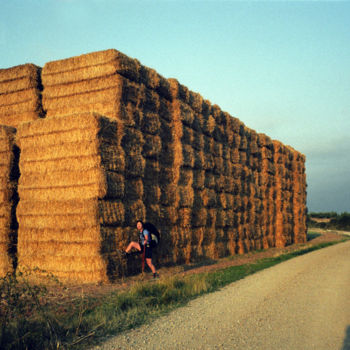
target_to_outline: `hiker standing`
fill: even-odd
[[[153,278],[159,277],[154,266],[152,262],[152,247],[150,243],[151,239],[151,237],[150,232],[146,229],[144,227],[144,223],[140,220],[138,220],[137,223],[136,227],[140,234],[139,237],[139,242],[131,241],[125,251],[126,254],[129,254],[132,248],[136,249],[138,252],[142,252],[143,256],[143,263],[145,259],[147,264],[150,268],[153,274]],[[142,266],[142,270],[143,272],[144,265]]]

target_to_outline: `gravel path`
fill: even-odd
[[[101,346],[93,349],[264,349],[287,349],[350,350],[350,241],[313,252],[290,260],[231,284],[219,291],[194,300],[185,307],[178,309],[166,316],[158,319],[150,325],[139,328],[112,338]]]

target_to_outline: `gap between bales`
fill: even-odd
[[[126,290],[114,291],[106,295],[94,297],[83,293],[72,298],[66,294],[65,287],[56,282],[57,288],[48,288],[41,286],[32,286],[28,284],[25,275],[21,284],[12,278],[7,278],[0,279],[0,292],[2,300],[0,307],[0,318],[2,326],[0,330],[0,349],[25,349],[29,348],[42,349],[84,349],[89,345],[100,343],[108,337],[139,326],[167,313],[197,297],[209,292],[214,292],[230,283],[234,282],[256,272],[303,254],[345,241],[350,237],[344,237],[344,239],[325,242],[309,246],[304,245],[293,251],[275,256],[256,260],[250,263],[232,266],[212,271],[187,274],[179,274],[152,282],[138,282]],[[316,233],[310,232],[310,237],[315,238]]]

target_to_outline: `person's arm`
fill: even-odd
[[[149,234],[148,230],[144,230],[143,232],[144,238],[144,245],[146,246],[147,243],[149,239]]]

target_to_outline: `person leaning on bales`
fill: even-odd
[[[136,249],[139,253],[140,252],[144,253],[144,257],[147,264],[150,268],[153,274],[154,279],[155,278],[159,277],[159,276],[152,262],[152,248],[150,242],[151,237],[150,236],[150,232],[146,229],[144,229],[144,225],[142,221],[138,219],[136,226],[140,234],[139,235],[139,242],[131,241],[125,251],[126,254],[130,254],[132,248]]]

